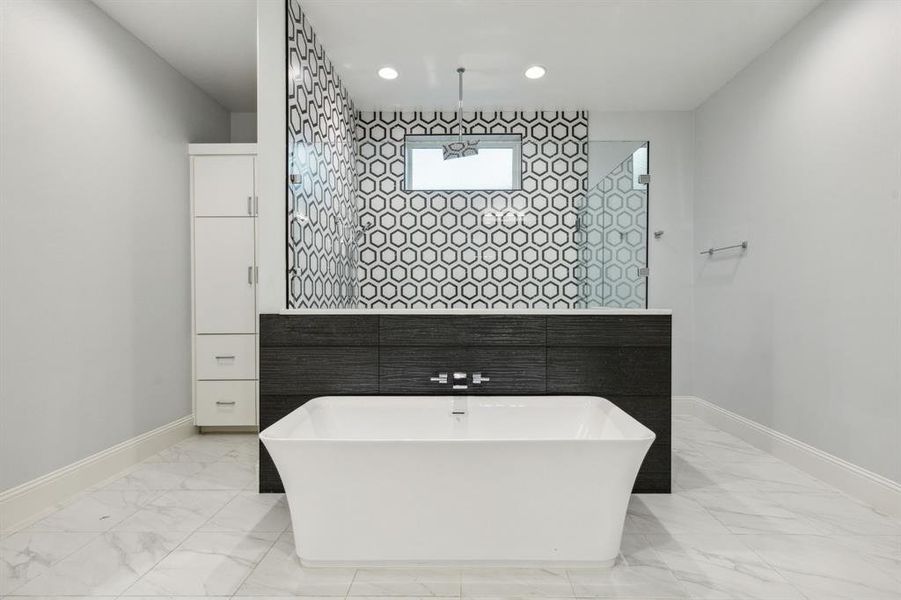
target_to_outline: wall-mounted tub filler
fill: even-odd
[[[332,396],[312,399],[259,434],[282,478],[292,518],[296,552],[303,565],[502,565],[611,566],[619,551],[628,502],[639,467],[656,435],[606,399],[590,396],[464,396],[469,406],[467,418],[451,418],[454,396]]]

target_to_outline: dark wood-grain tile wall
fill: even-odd
[[[669,492],[671,428],[671,317],[662,315],[547,315],[260,315],[260,427],[265,428],[313,397],[322,395],[449,394],[449,386],[437,386],[428,379],[439,372],[481,372],[491,379],[481,387],[469,389],[468,394],[572,394],[605,396],[658,435],[641,468],[635,487],[635,492]],[[281,483],[266,451],[261,447],[260,492],[282,492]]]
[[[379,315],[330,315],[290,316],[265,314],[260,316],[260,428],[264,429],[314,397],[325,395],[350,394],[360,395],[378,394],[378,331]],[[280,478],[268,453],[260,443],[259,492],[280,493],[284,491]]]
[[[566,393],[596,395],[606,397],[653,431],[657,436],[641,468],[634,491],[668,493],[671,488],[671,315],[617,315],[603,316],[565,315],[549,317],[547,324],[547,379],[548,393]]]

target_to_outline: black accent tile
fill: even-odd
[[[451,384],[443,385],[430,382],[429,378],[440,372],[447,372],[450,378],[454,369],[468,373],[480,372],[491,380],[479,386],[470,386],[465,394],[539,394],[545,392],[545,351],[543,347],[519,347],[515,346],[493,347],[463,347],[381,346],[380,351],[380,392],[384,394],[452,394]]]
[[[552,346],[560,346],[667,347],[671,346],[671,315],[615,315],[603,316],[575,315],[573,316],[555,316],[548,319],[547,332],[547,345]]]
[[[356,394],[379,393],[378,375],[378,347],[340,346],[264,347],[260,348],[260,395]]]
[[[379,339],[379,315],[304,315],[302,319],[291,315],[276,315],[262,314],[260,318],[260,347],[311,346],[377,346]]]
[[[380,341],[381,345],[488,346],[544,346],[546,337],[545,316],[493,315],[418,315],[404,316],[382,315],[380,327]]]

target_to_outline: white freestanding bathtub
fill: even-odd
[[[656,435],[604,398],[583,396],[337,396],[314,398],[259,434],[273,459],[284,484],[292,518],[297,553],[304,565],[482,564],[489,565],[610,565],[618,553],[630,492],[642,461]],[[455,404],[466,409],[466,415],[451,415]]]

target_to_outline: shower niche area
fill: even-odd
[[[458,114],[454,111],[375,111],[357,108],[296,1],[288,1],[287,131],[287,308],[643,308],[647,306],[648,143],[644,141],[590,141],[588,111],[465,111],[462,118],[464,138],[480,140],[480,155],[454,159],[446,165],[433,154],[452,136],[458,135]],[[436,168],[435,186],[423,178],[429,168]],[[467,169],[465,161],[479,161],[483,167]],[[473,176],[474,188],[461,180]]]

